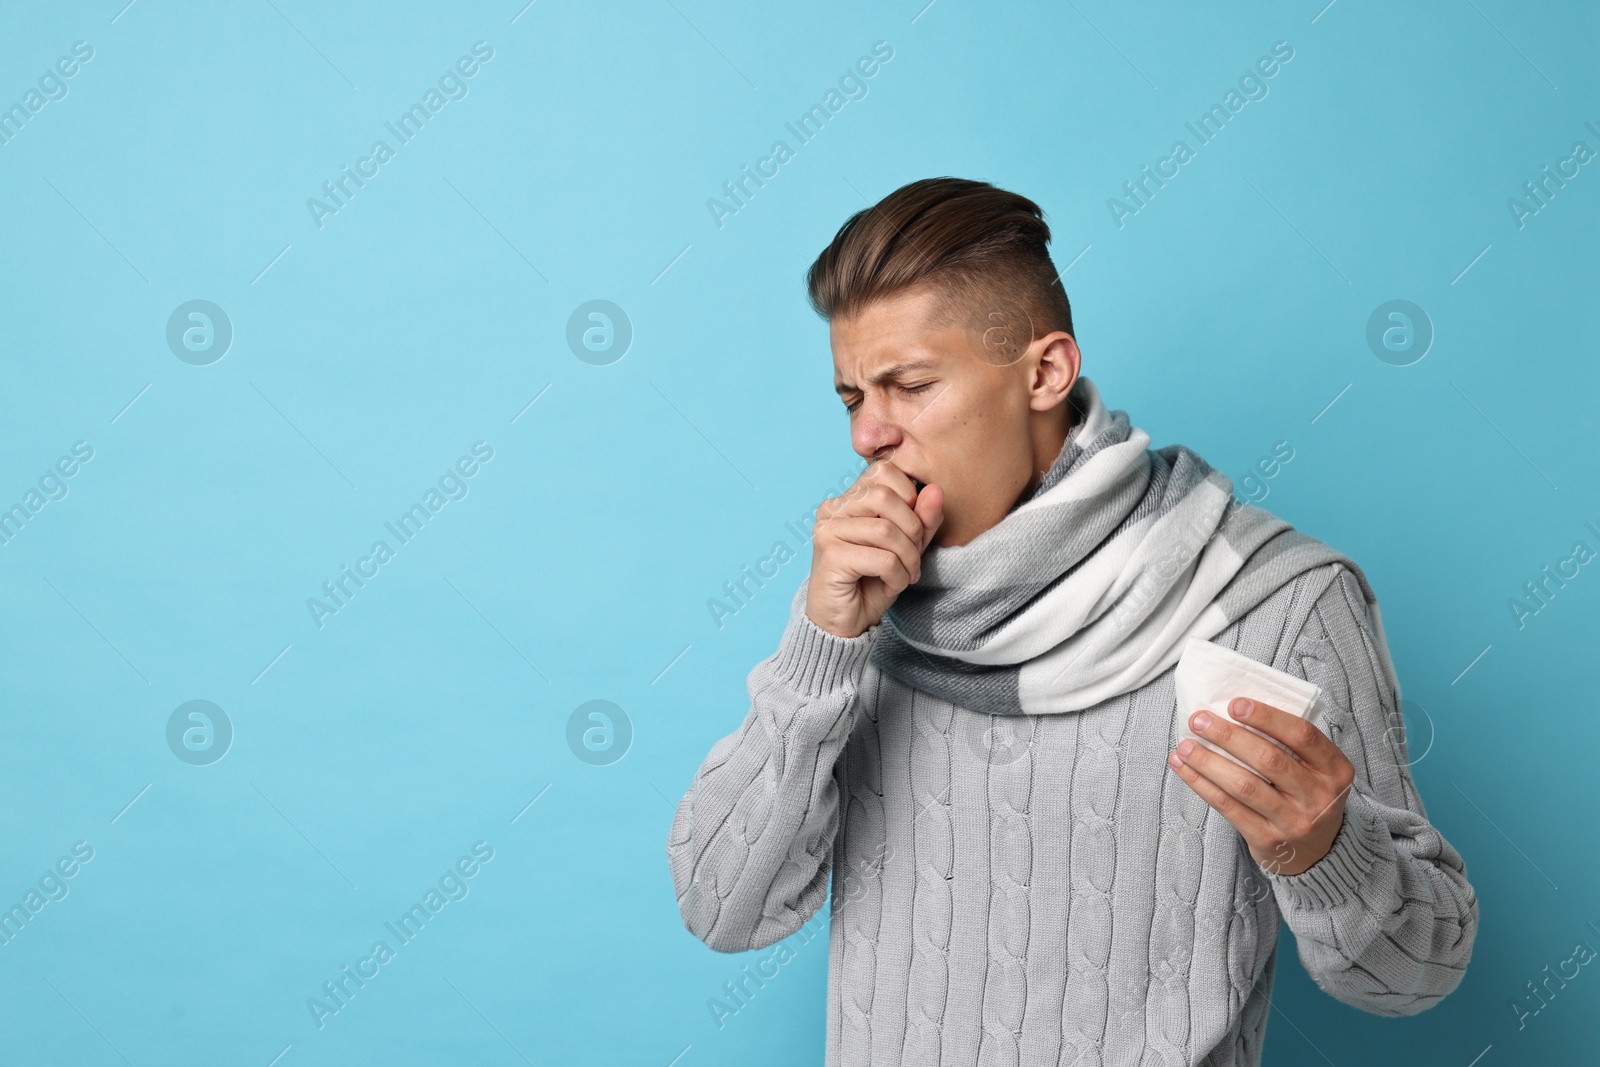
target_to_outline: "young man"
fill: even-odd
[[[1475,938],[1479,910],[1461,858],[1429,822],[1410,774],[1398,692],[1374,595],[1357,564],[1262,509],[1233,499],[1231,481],[1182,445],[1157,449],[1081,375],[1069,304],[1046,248],[1050,233],[1035,203],[987,184],[944,177],[911,183],[847,221],[809,270],[810,300],[829,323],[836,389],[848,409],[854,450],[874,462],[848,491],[818,508],[812,559],[776,653],[751,671],[745,723],[713,747],[676,811],[668,842],[669,866],[686,929],[719,952],[765,948],[798,931],[831,892],[827,1065],[1259,1064],[1281,919],[1295,932],[1302,965],[1331,997],[1382,1016],[1420,1013],[1459,985]],[[1189,637],[1203,638],[1325,690],[1321,729],[1266,703],[1236,700],[1192,715],[1191,729],[1240,761],[1180,738],[1173,669]]]

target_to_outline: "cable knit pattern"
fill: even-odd
[[[805,615],[803,581],[777,651],[749,674],[751,707],[741,728],[715,743],[676,810],[668,838],[669,866],[685,928],[716,951],[764,948],[799,930],[831,893],[827,1067],[1257,1065],[1261,1059],[1280,921],[1295,931],[1301,962],[1319,986],[1342,1002],[1385,1016],[1422,1011],[1459,985],[1477,929],[1477,902],[1460,857],[1428,821],[1415,787],[1395,695],[1384,683],[1358,583],[1337,563],[1304,573],[1213,640],[1327,688],[1330,711],[1322,726],[1357,767],[1343,825],[1330,853],[1299,876],[1269,875],[1254,862],[1237,831],[1166,767],[1179,727],[1171,669],[1139,689],[1075,713],[1037,716],[984,716],[907,687],[878,671],[867,656],[880,628],[847,640],[820,630]]]

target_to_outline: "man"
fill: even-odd
[[[1181,445],[1157,449],[1083,377],[1067,299],[1046,248],[1050,232],[1034,202],[984,183],[945,178],[913,182],[847,221],[807,275],[812,305],[829,320],[836,389],[849,412],[853,448],[873,462],[848,491],[818,507],[812,559],[776,653],[751,671],[746,721],[712,748],[674,815],[668,861],[685,927],[716,951],[766,948],[798,930],[821,907],[832,874],[827,1064],[1259,1064],[1281,919],[1295,932],[1302,965],[1331,997],[1382,1016],[1420,1013],[1459,985],[1475,938],[1479,910],[1461,858],[1429,822],[1411,777],[1397,689],[1373,592],[1357,564],[1262,509],[1233,499],[1231,481]],[[1199,637],[1325,690],[1321,729],[1272,705],[1240,699],[1196,713],[1188,725],[1239,762],[1180,738],[1173,669],[1188,639]]]

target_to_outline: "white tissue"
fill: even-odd
[[[1201,709],[1283,747],[1280,743],[1230,715],[1227,704],[1240,695],[1316,723],[1324,710],[1324,692],[1322,687],[1261,663],[1231,649],[1200,638],[1188,638],[1174,674],[1180,739],[1188,738],[1256,774],[1264,780],[1268,779],[1213,743],[1194,734],[1189,723],[1190,716]]]

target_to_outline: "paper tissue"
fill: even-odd
[[[1322,687],[1261,663],[1235,651],[1202,638],[1188,638],[1176,667],[1175,684],[1180,739],[1189,738],[1267,780],[1263,775],[1208,740],[1195,735],[1190,726],[1190,716],[1204,708],[1218,718],[1257,734],[1275,745],[1280,743],[1230,715],[1227,704],[1239,696],[1264,703],[1316,724],[1326,707]]]

